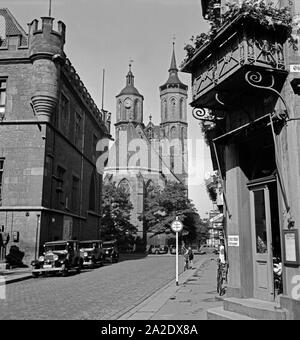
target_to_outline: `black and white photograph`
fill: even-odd
[[[147,336],[201,336],[204,321],[249,320],[300,320],[300,0],[0,0],[0,320],[94,321],[92,326],[84,331],[85,335],[134,337]],[[65,333],[76,337],[79,324]]]

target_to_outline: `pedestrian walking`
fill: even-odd
[[[188,249],[188,253],[189,267],[192,269],[193,268],[193,264],[194,254],[190,246]]]
[[[184,271],[189,269],[189,259],[188,248],[187,250],[184,246],[182,249],[182,253],[184,257],[185,264],[184,267]]]

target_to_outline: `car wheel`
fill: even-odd
[[[157,251],[156,249],[155,254],[158,255],[159,253],[158,249]]]
[[[62,267],[62,276],[66,277],[67,276],[68,276],[69,271],[67,265],[64,264]]]

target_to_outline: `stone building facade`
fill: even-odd
[[[44,242],[60,239],[89,239],[98,237],[100,225],[100,204],[102,177],[96,172],[96,145],[99,140],[109,135],[110,125],[110,114],[105,111],[99,111],[90,95],[64,52],[66,26],[60,20],[56,25],[53,18],[46,17],[30,22],[28,34],[21,27],[8,9],[0,9],[0,82],[1,86],[0,125],[0,162],[1,166],[0,189],[0,225],[3,232],[9,234],[9,242],[6,246],[6,253],[13,244],[25,253],[24,263],[28,264],[41,252]]]
[[[116,97],[116,122],[115,126],[116,132],[115,142],[109,153],[108,163],[105,169],[105,181],[115,182],[117,186],[124,186],[128,189],[134,208],[131,215],[131,223],[138,227],[138,236],[145,240],[146,238],[142,222],[139,218],[144,208],[144,201],[148,188],[155,184],[163,187],[168,180],[183,183],[187,189],[188,179],[187,163],[188,159],[187,142],[187,95],[188,87],[181,82],[178,76],[178,70],[176,63],[174,45],[168,81],[160,87],[161,113],[160,111],[161,121],[159,125],[153,124],[151,115],[147,125],[144,124],[143,102],[144,98],[136,88],[134,82],[134,76],[131,69],[131,64],[126,79],[126,86]]]

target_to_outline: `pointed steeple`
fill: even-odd
[[[178,72],[176,61],[175,52],[175,42],[173,42],[173,51],[172,55],[171,64],[169,71],[169,72],[173,71]]]
[[[187,86],[183,84],[180,80],[178,76],[178,71],[175,54],[175,42],[173,42],[173,47],[171,60],[171,64],[169,70],[169,77],[166,83],[159,88],[162,90],[162,88],[177,85],[184,88],[185,89],[187,89]]]

